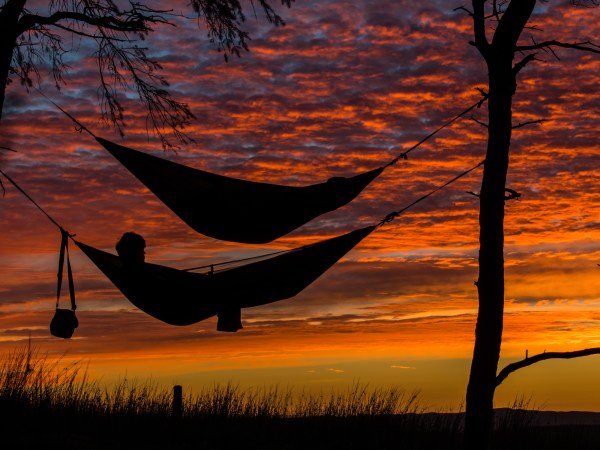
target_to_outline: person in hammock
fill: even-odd
[[[144,238],[140,235],[134,232],[125,232],[115,246],[117,253],[122,260],[127,263],[143,263],[145,260],[145,253],[146,243]]]
[[[145,262],[145,251],[146,243],[144,238],[140,235],[134,232],[125,232],[115,246],[119,256],[127,265],[137,264]],[[217,326],[217,331],[231,332],[235,332],[243,328],[241,321],[241,308],[231,307],[219,311],[217,314],[218,319]]]

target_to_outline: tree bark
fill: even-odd
[[[504,232],[504,204],[512,126],[512,98],[516,90],[516,71],[512,69],[516,43],[535,5],[535,0],[525,0],[511,1],[497,27],[491,45],[486,40],[483,11],[484,1],[473,0],[474,16],[475,44],[487,63],[489,84],[488,115],[488,141],[480,197],[480,236],[478,292],[479,303],[474,350],[466,399],[465,448],[469,450],[480,450],[488,447],[493,425],[493,403],[502,337],[504,305],[504,263],[503,254]]]
[[[3,108],[5,97],[5,93],[11,66],[12,57],[16,45],[16,41],[20,33],[18,22],[27,0],[8,0],[0,12],[0,123],[1,121]]]
[[[494,71],[504,72],[499,76],[490,76],[490,80],[488,145],[480,197],[480,231],[479,276],[477,283],[479,302],[478,316],[475,333],[475,345],[466,400],[466,416],[465,433],[468,449],[484,449],[490,436],[493,419],[493,398],[496,385],[495,382],[500,351],[503,325],[504,291],[503,229],[504,211],[504,197],[511,132],[511,115],[512,95],[509,91],[514,84],[506,74],[506,67],[495,67]],[[508,60],[508,74],[512,66]]]

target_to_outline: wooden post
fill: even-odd
[[[173,391],[172,415],[174,420],[180,420],[182,416],[183,401],[182,400],[182,385],[175,385]]]

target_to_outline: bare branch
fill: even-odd
[[[595,53],[600,53],[600,45],[594,43],[590,41],[586,41],[570,43],[566,43],[559,41],[553,40],[549,40],[531,45],[517,46],[516,49],[518,51],[528,51],[540,49],[547,49],[551,51],[552,47],[556,47],[574,49],[582,51],[587,51]]]
[[[242,23],[246,20],[239,0],[191,0],[190,4],[199,17],[202,17],[208,28],[208,34],[210,42],[216,43],[218,51],[223,51],[227,50],[230,54],[240,56],[242,50],[248,51],[248,46],[246,41],[250,39],[247,33],[241,29]],[[269,22],[276,26],[281,26],[286,25],[284,21],[274,10],[270,4],[272,0],[258,0]],[[292,0],[282,0],[283,4],[290,8]],[[227,53],[224,58],[227,60]]]
[[[139,44],[156,24],[174,25],[170,20],[177,15],[171,11],[152,7],[134,0],[127,2],[79,0],[51,0],[46,15],[24,9],[25,1],[19,0],[20,8],[13,21],[16,41],[10,70],[17,75],[26,86],[32,86],[35,78],[40,79],[39,67],[51,67],[57,90],[64,84],[63,76],[68,70],[64,57],[67,52],[64,30],[70,34],[95,41],[98,46],[97,56],[100,75],[99,95],[103,118],[112,122],[119,132],[124,132],[124,101],[121,105],[121,91],[134,90],[148,109],[147,127],[156,133],[165,147],[172,147],[164,133],[172,133],[180,143],[191,140],[182,131],[194,117],[187,104],[172,99],[167,90],[168,83],[160,73],[160,63],[147,57],[147,49]],[[197,15],[199,24],[207,27],[209,40],[216,44],[217,50],[240,56],[242,51],[248,51],[247,42],[250,38],[242,26],[245,20],[240,0],[191,0],[189,4]],[[275,0],[257,0],[268,21],[276,26],[284,26],[284,21],[274,9]],[[293,0],[281,0],[281,4],[290,7]]]
[[[466,12],[469,16],[473,17],[474,16],[473,12],[468,9],[468,8],[464,6],[460,6],[453,9],[453,11],[457,11],[461,10]]]
[[[494,17],[498,23],[500,20],[501,16],[504,12],[502,8],[505,2],[500,2],[502,3],[498,4],[498,0],[494,0],[493,3],[492,11],[492,15],[489,17]]]
[[[501,8],[502,5],[498,6],[496,1],[494,1],[493,11],[491,14],[485,15],[482,17],[486,20],[492,18],[496,18],[494,19],[499,20],[500,16],[503,12]],[[465,6],[461,6],[453,9],[453,11],[457,11],[461,10],[466,12],[469,16],[473,17],[475,16],[474,12],[470,10],[466,7]]]
[[[538,60],[535,53],[533,53],[526,56],[520,61],[514,65],[513,70],[513,72],[515,76],[530,62],[536,60]]]
[[[520,0],[519,2],[511,1],[508,5],[498,25],[491,44],[497,48],[502,48],[506,50],[514,48],[523,30],[527,23],[536,4],[536,0]]]
[[[527,25],[524,27],[524,31],[526,28],[526,30],[539,31],[537,32],[544,31],[544,30],[537,25]]]
[[[80,36],[93,39],[97,39],[98,36],[84,32],[85,31],[78,30],[74,28],[62,25],[62,24],[57,23],[52,25],[67,32]],[[123,42],[129,42],[129,40],[125,39],[121,39],[114,37],[113,40]]]
[[[523,127],[530,125],[537,124],[541,124],[545,122],[549,121],[549,119],[537,119],[539,120],[535,120],[523,122],[516,125],[512,126],[512,129],[515,129]]]
[[[472,0],[473,8],[474,37],[474,44],[485,59],[487,59],[487,55],[489,51],[489,43],[486,36],[485,29],[485,12],[484,8],[486,1],[484,0]]]
[[[489,125],[479,120],[473,116],[472,115],[469,119],[484,127],[485,128],[489,128]]]
[[[116,31],[131,32],[144,32],[149,30],[146,21],[142,18],[132,18],[127,20],[123,20],[111,15],[101,17],[97,17],[77,12],[65,11],[61,11],[55,13],[48,17],[30,14],[25,15],[19,20],[20,30],[21,33],[39,26],[48,25],[53,25],[63,20],[67,20],[79,22],[94,26],[108,28]]]
[[[98,56],[101,98],[103,110],[103,117],[110,120],[117,128],[119,132],[123,134],[124,123],[123,116],[123,108],[119,100],[115,86],[127,85],[127,80],[131,79],[140,99],[146,106],[148,113],[147,128],[151,128],[160,139],[164,148],[173,146],[164,135],[163,127],[169,128],[180,142],[185,143],[191,140],[181,131],[194,117],[187,104],[173,100],[165,88],[169,85],[167,81],[156,73],[156,69],[161,69],[160,65],[146,56],[146,49],[133,45],[129,47],[120,45],[109,36],[106,30],[99,28],[102,38],[99,42]],[[106,79],[106,74],[110,75],[111,79]]]
[[[499,372],[496,378],[496,386],[498,386],[512,373],[520,369],[548,359],[569,359],[597,354],[600,354],[600,347],[596,347],[577,351],[565,352],[551,352],[539,354],[508,365]]]
[[[513,189],[509,188],[505,188],[505,193],[504,200],[507,201],[512,200],[514,199],[519,200],[522,195],[522,194]]]
[[[40,77],[36,62],[50,62],[56,87],[58,88],[63,79],[63,72],[68,69],[62,58],[66,51],[62,45],[62,40],[60,36],[43,27],[28,31],[19,37],[13,57],[14,62],[10,70],[14,73],[21,79],[21,83],[28,87],[32,87],[32,80],[30,75],[34,74],[39,81]]]

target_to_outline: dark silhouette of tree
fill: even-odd
[[[486,448],[491,434],[493,419],[493,400],[496,387],[512,372],[542,360],[561,357],[574,357],[600,353],[600,349],[589,349],[584,351],[565,353],[549,353],[528,358],[523,362],[512,364],[497,374],[502,337],[504,300],[504,263],[503,254],[505,201],[515,198],[516,191],[507,188],[506,181],[509,164],[509,153],[512,129],[526,124],[512,125],[512,99],[517,89],[517,77],[526,66],[537,60],[538,51],[545,51],[555,56],[555,48],[564,48],[582,51],[600,53],[600,47],[592,42],[579,42],[567,43],[555,40],[548,40],[524,45],[519,43],[523,30],[529,27],[528,23],[537,0],[488,1],[484,0],[472,0],[472,9],[459,7],[473,18],[474,39],[471,43],[479,52],[487,64],[489,88],[487,132],[488,140],[480,197],[480,237],[478,291],[479,303],[474,350],[466,400],[465,448],[470,450]],[[575,5],[596,6],[595,1],[581,2],[570,1]],[[487,37],[490,26],[493,31],[491,41]]]
[[[122,134],[123,128],[123,106],[120,100],[122,89],[132,85],[148,110],[149,127],[161,137],[164,145],[170,145],[164,134],[165,130],[172,132],[180,140],[187,140],[181,129],[194,117],[186,103],[173,99],[167,90],[168,82],[160,73],[160,64],[148,56],[148,49],[140,43],[155,27],[172,25],[176,15],[170,10],[151,7],[143,2],[104,0],[49,0],[45,3],[22,0],[4,0],[0,10],[0,116],[1,120],[6,88],[11,81],[11,75],[29,87],[40,74],[38,67],[49,64],[57,88],[64,83],[63,75],[69,70],[62,57],[70,50],[68,44],[74,35],[97,44],[96,54],[100,89],[99,95],[103,118],[114,124]],[[245,17],[240,0],[192,0],[186,3],[193,11],[198,21],[206,25],[208,38],[227,58],[227,54],[239,55],[248,49],[248,34],[242,27]],[[257,0],[269,22],[277,26],[285,23],[272,7],[273,0]],[[288,8],[293,0],[281,0]],[[172,6],[168,3],[164,3],[166,9]],[[254,9],[254,2],[248,4]]]

